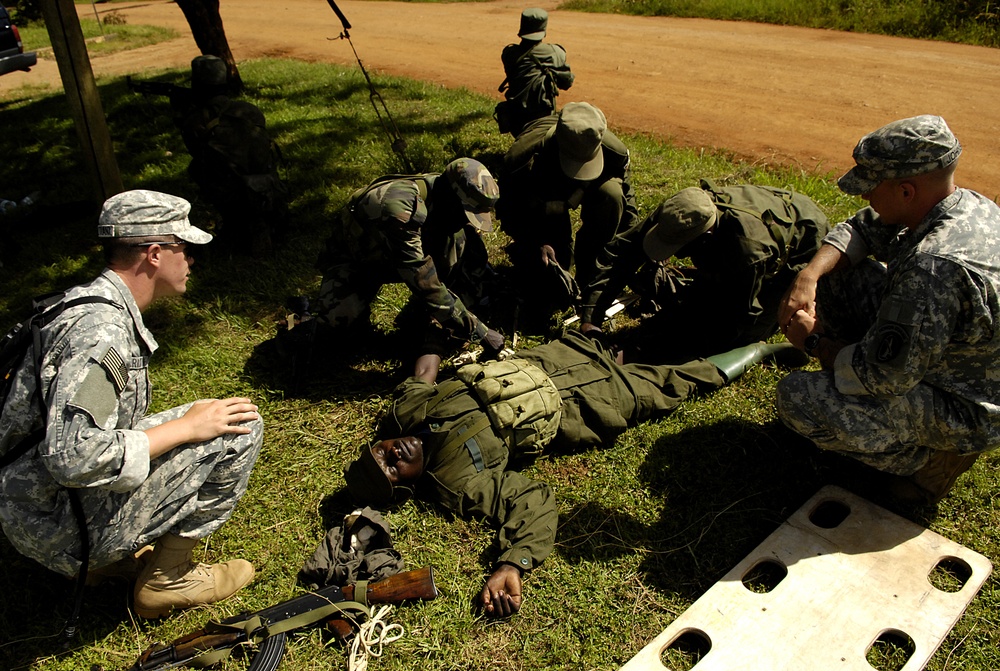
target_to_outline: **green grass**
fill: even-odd
[[[0,669],[125,669],[153,641],[167,641],[220,617],[264,607],[300,593],[295,574],[328,529],[352,509],[343,489],[342,469],[368,437],[392,387],[404,376],[395,346],[395,313],[406,301],[406,291],[385,290],[375,312],[380,335],[345,360],[320,362],[311,378],[294,383],[287,370],[263,360],[257,346],[272,336],[286,295],[315,294],[320,279],[313,265],[334,215],[352,190],[378,175],[402,170],[375,120],[364,79],[355,68],[262,59],[240,66],[249,99],[261,106],[286,158],[285,174],[293,192],[291,244],[270,259],[199,258],[188,295],[153,307],[145,318],[162,346],[153,359],[154,411],[198,397],[246,394],[258,403],[266,423],[265,446],[246,495],[230,522],[198,549],[197,556],[209,562],[240,555],[257,566],[256,581],[231,601],[153,622],[134,621],[128,612],[129,588],[113,584],[88,590],[82,628],[69,651],[55,638],[71,605],[72,587],[20,556],[0,539]],[[669,418],[635,427],[606,449],[542,457],[527,472],[554,485],[561,513],[556,552],[526,579],[523,612],[506,623],[478,620],[469,606],[490,566],[492,531],[478,523],[453,520],[418,502],[388,513],[395,543],[410,567],[434,565],[441,596],[434,602],[397,608],[391,615],[408,633],[369,666],[374,671],[425,669],[616,669],[652,639],[825,483],[861,488],[868,481],[864,470],[823,456],[778,424],[772,396],[780,371],[760,367],[714,395],[688,402]],[[5,222],[0,243],[0,328],[21,317],[31,296],[89,279],[102,267],[94,238],[94,218],[79,201],[90,193],[63,95],[0,101],[5,127],[0,144],[7,163],[2,196],[15,199],[40,188],[43,208]],[[395,78],[377,77],[376,83],[409,145],[408,154],[417,170],[436,170],[456,156],[469,155],[494,167],[510,141],[497,135],[488,97]],[[678,149],[649,136],[622,136],[632,152],[634,182],[643,215],[671,193],[709,176],[723,183],[756,182],[790,187],[812,196],[836,219],[860,205],[836,191],[831,176],[738,162],[722,151]],[[211,214],[185,176],[186,155],[163,100],[129,93],[122,79],[103,79],[98,83],[126,187],[169,191],[193,200],[195,221],[211,227]],[[985,456],[937,509],[901,510],[908,517],[987,556],[1000,557],[1000,515],[994,502],[996,455]],[[993,577],[927,667],[933,671],[1000,668],[1000,593]],[[344,668],[346,654],[315,630],[292,637],[282,671]],[[503,264],[504,234],[498,231],[485,236],[495,259]],[[173,70],[156,78],[186,84],[186,72]],[[877,490],[862,489],[883,504]],[[234,660],[222,668],[246,668]]]
[[[95,19],[82,18],[80,22],[83,35],[87,43],[88,53],[93,56],[103,55],[142,47],[178,37],[176,31],[166,28],[145,25],[131,26],[126,24],[124,18],[113,12],[105,16],[102,24]],[[46,58],[53,58],[48,32],[43,22],[39,21],[18,26],[25,50],[39,52],[39,56]]]
[[[815,0],[565,0],[559,8],[598,12],[659,16],[689,17],[746,21],[948,41],[995,47],[1000,46],[1000,11],[995,0]]]

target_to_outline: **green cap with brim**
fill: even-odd
[[[541,41],[545,36],[547,28],[548,16],[546,10],[539,8],[528,8],[523,11],[521,15],[520,26],[518,35],[521,39],[531,41]]]
[[[366,446],[361,449],[360,456],[345,469],[345,478],[349,492],[359,503],[377,506],[393,504],[393,486],[384,472],[375,459],[370,446]]]
[[[560,166],[565,175],[573,179],[585,181],[596,179],[602,174],[604,167],[604,155],[602,149],[603,136],[607,128],[606,118],[601,110],[587,103],[573,102],[566,104],[559,113],[557,123],[549,133],[554,135],[558,150]]]
[[[654,261],[661,261],[669,258],[675,254],[685,245],[712,228],[718,220],[718,211],[714,202],[708,192],[698,187],[690,187],[682,190],[662,203],[652,215],[653,225],[644,236],[643,247],[646,254]]]

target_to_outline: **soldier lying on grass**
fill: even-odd
[[[620,364],[600,343],[574,331],[557,340],[519,353],[507,360],[461,366],[454,378],[435,384],[441,360],[434,354],[419,359],[415,375],[396,387],[392,409],[379,423],[376,443],[365,447],[344,473],[349,491],[359,502],[378,507],[400,504],[414,494],[462,517],[484,519],[497,527],[498,556],[477,604],[488,616],[505,617],[517,612],[522,603],[521,580],[524,572],[538,566],[553,549],[558,522],[553,490],[547,484],[530,479],[515,469],[550,448],[579,449],[612,444],[620,433],[644,420],[663,417],[696,392],[707,393],[727,384],[763,358],[800,354],[787,343],[773,344],[757,343],[727,353],[678,365]]]

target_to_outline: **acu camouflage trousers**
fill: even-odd
[[[975,420],[968,407],[950,395],[921,382],[904,394],[893,396],[863,396],[843,394],[837,390],[833,371],[823,370],[818,372],[796,371],[787,375],[777,385],[777,408],[780,418],[788,427],[810,439],[820,448],[844,454],[882,471],[902,476],[911,475],[924,466],[934,450],[974,452],[971,439],[975,431]],[[848,270],[823,277],[817,290],[817,312],[826,332],[846,342],[859,342],[876,319],[886,281],[886,267],[869,260]]]
[[[113,492],[97,488],[79,490],[91,544],[91,566],[95,568],[111,564],[168,533],[190,538],[204,538],[220,527],[231,515],[236,504],[246,491],[249,478],[262,446],[263,424],[260,419],[243,424],[252,430],[250,434],[227,434],[206,442],[179,446],[152,461],[147,479],[137,488],[128,492]],[[145,417],[134,429],[144,430],[182,416],[192,405],[187,404]],[[69,576],[78,571],[78,566],[51,567]],[[74,537],[72,555],[79,556],[79,542]]]

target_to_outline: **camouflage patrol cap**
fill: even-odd
[[[388,477],[376,460],[372,452],[372,446],[363,446],[360,451],[359,457],[348,465],[344,472],[345,480],[350,494],[356,501],[367,505],[382,506],[401,504],[412,496],[413,490],[406,486],[395,486],[389,481]]]
[[[651,216],[654,223],[643,239],[643,249],[650,258],[656,261],[661,261],[669,258],[679,251],[682,247],[713,227],[718,219],[718,211],[710,195],[700,187],[690,187],[682,190],[659,205]]]
[[[559,113],[557,122],[550,132],[555,137],[559,155],[560,166],[565,174],[572,179],[585,180],[597,179],[603,171],[604,159],[602,148],[602,140],[607,127],[606,118],[602,111],[588,103],[572,102],[566,104]]]
[[[860,195],[870,192],[884,180],[916,176],[949,166],[958,158],[963,149],[942,117],[931,115],[922,115],[893,122],[863,137],[854,148],[853,155],[856,165],[838,180],[838,187],[847,194]]]
[[[457,196],[465,211],[469,222],[481,231],[493,231],[491,212],[499,198],[499,189],[494,178],[485,165],[471,158],[459,158],[448,164],[442,173]]]
[[[188,243],[205,244],[213,239],[212,235],[192,225],[188,218],[191,207],[187,200],[173,195],[147,190],[132,190],[115,195],[105,201],[98,221],[98,238],[123,238],[173,235]]]
[[[545,36],[547,27],[548,17],[547,13],[544,9],[538,8],[528,8],[523,11],[521,15],[519,32],[518,36],[524,40],[533,41],[541,41]]]
[[[192,75],[192,88],[196,90],[207,90],[216,89],[226,86],[228,79],[228,69],[224,60],[214,55],[201,55],[193,59],[191,63]]]

